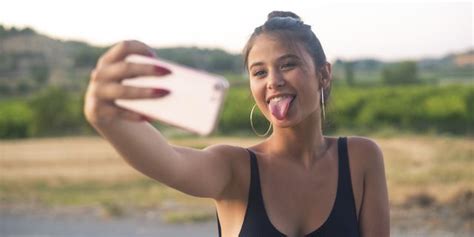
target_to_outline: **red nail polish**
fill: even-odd
[[[154,71],[160,75],[166,75],[171,73],[172,72],[168,69],[163,67],[158,66],[154,66]]]
[[[148,56],[153,58],[157,58],[157,56],[153,49],[150,49],[148,53]]]
[[[143,115],[140,117],[140,121],[145,122],[145,121],[148,122],[153,122],[153,119],[149,117]]]
[[[155,88],[156,89],[152,89],[153,96],[154,95],[159,97],[167,95],[171,92],[170,91],[165,89]]]

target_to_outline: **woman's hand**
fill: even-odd
[[[147,75],[162,76],[171,73],[167,68],[150,65],[129,63],[123,60],[130,54],[139,54],[151,57],[155,57],[152,49],[143,43],[138,41],[124,41],[115,45],[100,57],[95,69],[91,72],[90,81],[86,92],[85,99],[84,111],[87,121],[93,125],[101,125],[106,124],[118,119],[123,119],[133,121],[148,121],[148,118],[139,114],[119,107],[115,105],[114,100],[119,99],[133,99],[156,98],[163,97],[171,92],[158,88],[143,88],[121,85],[123,79]]]

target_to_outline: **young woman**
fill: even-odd
[[[163,136],[140,115],[117,107],[113,104],[113,100],[120,98],[154,98],[166,96],[169,92],[159,89],[148,89],[128,87],[120,84],[121,79],[144,75],[164,75],[171,72],[165,68],[127,63],[123,59],[131,53],[153,56],[152,50],[142,43],[134,41],[121,42],[113,47],[101,57],[94,71],[86,94],[85,113],[88,120],[104,138],[108,140],[130,165],[144,174],[171,187],[193,196],[213,198],[217,209],[220,236],[281,236],[382,237],[389,236],[389,206],[382,151],[372,140],[360,137],[333,137],[323,136],[321,126],[324,115],[324,107],[329,98],[331,79],[331,66],[327,61],[320,43],[309,25],[304,24],[296,14],[289,12],[272,12],[265,23],[255,29],[244,50],[245,65],[249,73],[251,91],[257,106],[273,126],[273,132],[266,140],[247,148],[225,145],[213,145],[202,150],[170,145]]]

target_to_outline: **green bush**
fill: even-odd
[[[419,85],[415,86],[393,86],[364,88],[360,87],[333,87],[330,104],[327,106],[325,132],[343,129],[372,132],[387,128],[398,131],[431,132],[437,132],[468,135],[473,135],[474,113],[474,86],[458,85],[442,86]],[[92,130],[85,120],[82,111],[83,104],[82,95],[74,95],[58,88],[49,88],[29,98],[28,103],[21,99],[6,100],[0,103],[0,138],[20,138],[32,136],[49,136],[91,133]],[[221,134],[239,133],[252,134],[249,119],[249,115],[254,102],[248,86],[233,86],[230,90],[225,103],[218,128]],[[254,122],[257,132],[264,133],[268,127],[268,123],[256,108]]]
[[[253,105],[253,99],[248,88],[249,87],[232,87],[229,91],[224,105],[219,124],[219,131],[225,133],[245,130],[250,129],[249,118],[249,114],[251,109]]]
[[[390,85],[411,84],[418,83],[419,81],[417,69],[415,61],[404,61],[400,62],[394,63],[385,66],[382,71],[382,78],[385,83]]]
[[[446,132],[458,134],[471,134],[474,132],[470,124],[474,124],[472,112],[473,108],[474,86],[453,85],[440,87],[436,86],[409,86],[387,87],[361,88],[335,88],[329,118],[339,128],[362,129],[373,131],[382,128],[389,127],[420,132],[434,131],[439,132]]]
[[[19,101],[5,101],[0,104],[0,139],[9,138],[25,138],[31,136],[32,132],[31,128],[32,114],[30,109],[26,103]]]
[[[340,129],[358,130],[372,132],[384,128],[421,132],[446,132],[456,134],[473,134],[472,124],[474,124],[473,106],[474,96],[474,86],[455,85],[448,86],[418,85],[416,86],[392,86],[364,88],[360,87],[334,87],[330,103],[327,107],[327,114],[324,129],[329,132]],[[221,132],[226,133],[240,131],[247,131],[251,133],[249,121],[249,114],[254,102],[248,87],[231,88],[226,101],[219,128]],[[264,133],[268,127],[268,123],[257,111],[254,120],[258,131]]]
[[[61,135],[78,133],[84,125],[84,122],[82,118],[82,110],[80,100],[74,97],[71,94],[60,88],[51,87],[42,91],[31,98],[29,104],[30,104],[33,116],[32,127],[32,131],[33,135],[38,136]]]

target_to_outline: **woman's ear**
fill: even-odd
[[[327,88],[329,87],[332,80],[332,67],[330,63],[328,62],[327,62],[320,68],[321,78],[321,86],[326,89]]]

